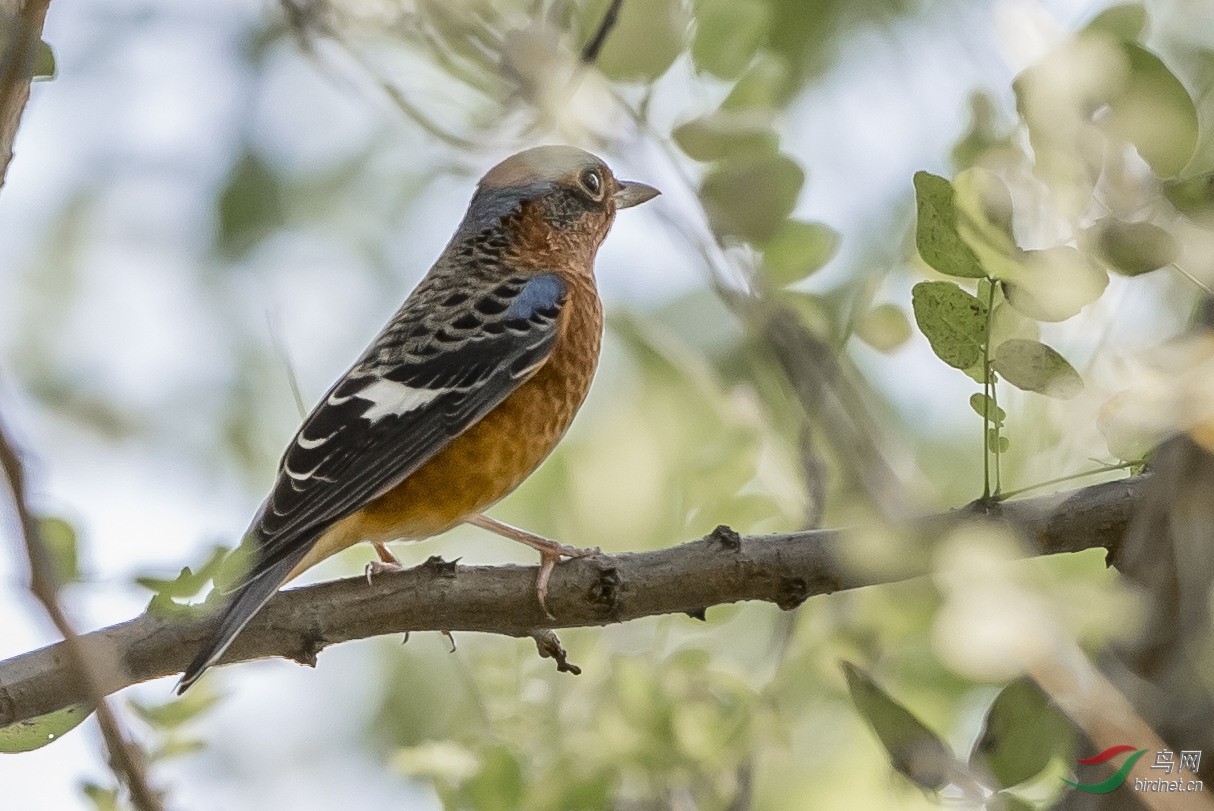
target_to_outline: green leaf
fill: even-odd
[[[937,271],[946,275],[968,278],[980,278],[986,275],[975,253],[962,239],[958,232],[954,189],[946,179],[920,170],[914,176],[917,210],[916,245],[922,259]]]
[[[889,754],[893,768],[924,788],[936,791],[948,783],[954,760],[951,751],[939,737],[908,710],[883,691],[866,673],[851,663],[843,661],[842,665],[852,699],[858,710],[869,724]]]
[[[1176,209],[1190,218],[1207,222],[1214,217],[1214,172],[1183,179],[1164,183],[1164,194]]]
[[[164,730],[173,730],[190,721],[216,704],[220,698],[216,695],[202,690],[192,690],[182,697],[160,704],[150,705],[131,700],[129,703],[133,711],[145,722],[151,726]]]
[[[1017,339],[1006,340],[996,348],[992,362],[994,369],[1010,383],[1023,390],[1036,392],[1060,399],[1068,399],[1077,395],[1083,388],[1082,379],[1068,361],[1054,349],[1039,342]]]
[[[959,173],[950,184],[956,193],[954,197],[957,231],[964,241],[977,252],[981,265],[983,258],[978,246],[988,246],[1008,256],[1016,251],[1013,229],[1013,206],[1010,192],[1005,182],[995,173],[983,167],[972,167]]]
[[[55,57],[51,45],[41,40],[37,43],[32,70],[31,79],[35,81],[46,81],[53,80],[57,74],[57,66]]]
[[[791,74],[786,60],[779,56],[768,52],[760,52],[757,58],[736,83],[733,89],[721,104],[721,109],[726,110],[756,109],[773,110],[783,107],[797,88],[791,79]]]
[[[1127,222],[1112,218],[1104,218],[1093,225],[1088,234],[1093,236],[1097,253],[1113,270],[1127,276],[1136,276],[1162,268],[1175,260],[1179,251],[1176,241],[1167,230],[1148,222]]]
[[[684,4],[675,0],[646,0],[646,2],[626,2],[621,5],[615,26],[604,44],[595,66],[608,78],[617,81],[652,82],[665,73],[684,50],[690,25],[690,16]],[[597,27],[608,7],[608,0],[600,0],[586,6],[585,11],[591,31]]]
[[[970,124],[966,133],[953,148],[951,155],[952,162],[957,169],[961,170],[974,166],[985,154],[998,147],[1009,147],[1011,143],[1010,129],[1002,120],[999,114],[997,103],[990,93],[982,91],[976,91],[969,96]]]
[[[1035,683],[1026,677],[1006,685],[993,703],[986,716],[983,727],[970,758],[970,764],[974,769],[990,776],[996,788],[1006,788],[1018,785],[1035,778],[1057,754],[1069,759],[1074,742],[1074,728]]]
[[[828,263],[838,249],[840,238],[838,233],[822,223],[787,220],[779,227],[774,236],[763,245],[763,271],[770,280],[781,286],[797,282],[807,277]]]
[[[93,804],[97,811],[122,811],[118,801],[119,793],[117,788],[104,787],[91,782],[85,782],[81,787],[82,792]]]
[[[766,34],[769,21],[768,5],[754,0],[702,0],[696,6],[696,31],[690,55],[698,68],[722,79],[734,79],[751,63]]]
[[[996,405],[993,400],[983,393],[975,393],[970,397],[969,402],[973,410],[987,421],[1002,427],[1006,417],[1006,413],[1004,409]]]
[[[868,345],[881,352],[887,353],[893,351],[902,345],[910,338],[911,330],[909,321],[904,311],[894,304],[885,303],[874,307],[859,318],[855,326],[855,334]]]
[[[0,727],[0,753],[14,753],[27,752],[46,746],[83,722],[92,712],[92,708],[82,702],[35,718]]]
[[[1138,41],[1144,30],[1147,20],[1146,10],[1139,4],[1124,4],[1110,7],[1098,14],[1082,31],[1087,32],[1099,32],[1108,34],[1121,41],[1132,42]]]
[[[488,748],[483,754],[483,760],[479,772],[464,783],[462,793],[467,801],[466,807],[484,811],[514,811],[522,807],[524,788],[522,768],[518,758],[504,744]]]
[[[985,806],[986,811],[1037,811],[1038,806],[1031,802],[1016,795],[1004,792],[1000,792],[988,799]]]
[[[220,254],[230,259],[240,259],[280,227],[284,221],[283,194],[279,178],[266,163],[253,153],[247,151],[232,169],[218,198],[216,248]]]
[[[718,166],[705,177],[699,193],[713,228],[719,235],[736,237],[754,243],[762,243],[774,237],[793,208],[805,178],[804,172],[796,162],[784,155],[742,157],[727,161]]]
[[[52,517],[40,517],[38,524],[40,537],[45,548],[55,582],[59,586],[78,581],[80,577],[78,554],[78,539],[74,528],[64,518]]]
[[[1109,102],[1109,111],[1099,122],[1110,131],[1134,145],[1141,156],[1160,177],[1175,177],[1190,160],[1198,143],[1198,120],[1195,105],[1183,85],[1155,54],[1135,44],[1123,42],[1121,46],[1129,62],[1129,75],[1123,88]]]
[[[1010,441],[1008,437],[999,435],[995,428],[988,428],[986,435],[986,448],[989,453],[1003,453],[1007,451],[1010,446]]]
[[[834,310],[823,297],[794,290],[780,291],[780,301],[797,313],[803,325],[818,337],[831,340],[836,337],[837,325],[834,319]]]
[[[135,577],[135,583],[155,593],[149,607],[150,612],[162,617],[186,616],[195,613],[199,607],[186,605],[178,601],[196,597],[208,582],[212,582],[218,587],[212,593],[235,581],[235,577],[224,578],[225,573],[234,573],[233,560],[238,559],[241,567],[239,571],[243,575],[246,559],[243,546],[231,551],[221,546],[216,546],[202,566],[195,571],[189,567],[183,567],[178,575],[172,579],[149,576]]]
[[[1108,275],[1105,269],[1090,257],[1069,246],[1059,246],[1043,250],[1021,252],[1017,260],[1004,266],[997,276],[1004,280],[1003,291],[1009,303],[1023,314],[1038,320],[1054,322],[1065,320],[1077,314],[1083,307],[1099,298],[1108,285]]]
[[[964,370],[977,364],[981,360],[986,331],[987,308],[984,303],[952,282],[919,282],[912,290],[912,306],[917,324],[930,343],[935,354],[948,365]]]
[[[676,127],[672,133],[673,140],[688,156],[697,161],[708,162],[745,153],[775,153],[778,148],[778,135],[772,128],[772,115],[770,110],[750,109],[734,111],[721,110],[693,119]]]

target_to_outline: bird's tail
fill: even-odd
[[[270,599],[287,579],[295,567],[307,553],[309,545],[302,545],[298,551],[269,566],[238,588],[225,608],[217,625],[194,659],[185,670],[176,688],[177,695],[181,695],[211,666],[217,662],[245,626]]]

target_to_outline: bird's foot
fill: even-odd
[[[593,556],[601,554],[600,548],[583,548],[566,545],[557,542],[498,521],[482,514],[466,519],[472,524],[529,546],[540,553],[541,563],[536,585],[537,595],[540,605],[546,616],[556,619],[547,608],[546,600],[550,578],[557,563],[564,557],[572,558]]]
[[[365,576],[369,586],[372,582],[373,576],[382,573],[400,571],[405,568],[384,544],[378,541],[373,544],[379,559],[368,563],[365,568]]]

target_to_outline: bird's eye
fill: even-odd
[[[590,193],[593,198],[598,199],[602,189],[602,181],[599,173],[595,170],[588,170],[581,175],[581,182],[585,189]]]

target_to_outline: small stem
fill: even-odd
[[[991,493],[990,457],[992,450],[987,438],[992,422],[997,437],[994,444],[995,460],[996,496],[999,488],[998,427],[998,414],[995,396],[995,389],[990,360],[990,350],[993,316],[994,281],[987,278],[988,286],[986,328],[986,334],[983,346],[983,391],[986,402],[984,406],[982,439],[984,470],[984,488],[983,499],[990,499]]]
[[[987,305],[988,309],[985,353],[987,357],[987,365],[986,375],[990,383],[991,410],[993,418],[995,437],[993,454],[995,458],[995,497],[999,497],[1001,489],[1001,452],[1000,439],[1001,435],[998,404],[997,399],[997,386],[993,371],[989,364],[990,347],[993,328],[993,318],[995,283],[990,279]]]
[[[1182,268],[1174,262],[1171,265],[1178,273],[1209,295],[1214,296],[1214,291],[1206,284]]]
[[[1001,498],[1007,499],[1038,489],[1092,475],[1121,470],[1129,469],[1141,465],[1142,461],[1133,461],[1116,464],[1104,465],[1095,469],[1080,472],[1052,479],[1001,494]]]

